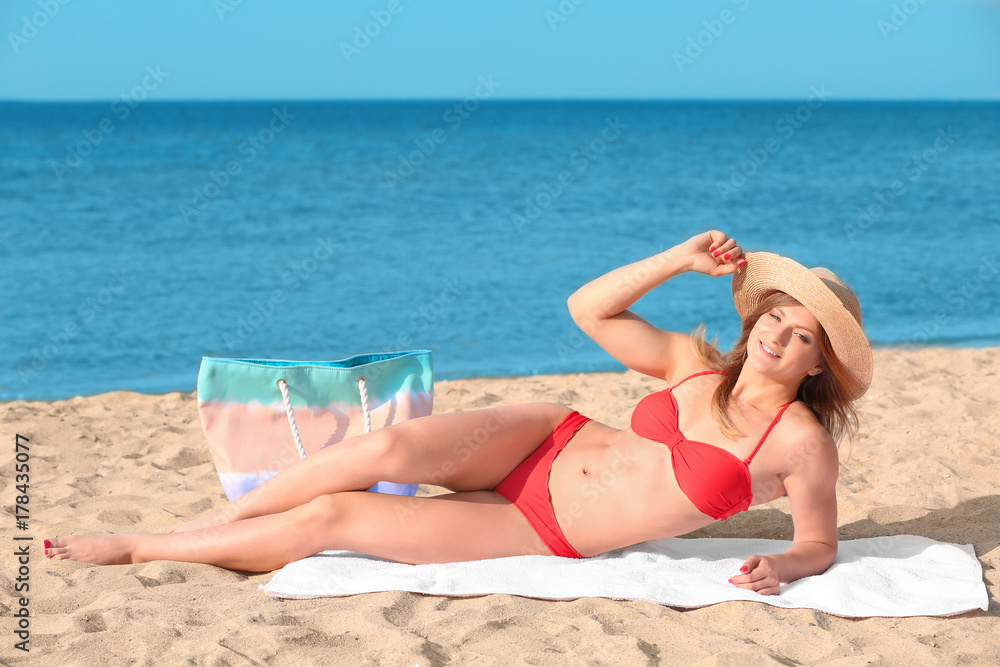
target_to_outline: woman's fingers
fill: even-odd
[[[712,257],[721,257],[726,253],[736,246],[736,240],[728,238],[715,245],[711,250]]]
[[[710,254],[727,242],[729,241],[729,237],[721,231],[716,230],[712,230],[708,232],[711,239],[711,244],[707,250]]]
[[[709,249],[710,254],[719,261],[720,264],[731,264],[734,266],[739,266],[746,263],[743,253],[742,247],[738,245],[735,239],[728,237],[721,233],[713,232],[713,243]]]
[[[745,573],[730,578],[728,582],[742,589],[755,591],[763,595],[772,595],[780,593],[780,581],[770,564],[765,558],[755,555],[749,557],[739,571]]]
[[[762,558],[758,555],[750,555],[746,560],[742,567],[741,565],[740,572],[745,574],[755,568]]]
[[[742,248],[735,244],[735,240],[731,240],[712,253],[714,259],[717,263],[716,269],[713,275],[724,275],[734,273],[738,267],[746,263]]]
[[[763,595],[774,595],[780,593],[780,582],[773,576],[763,577],[754,581],[746,582],[737,582],[735,577],[730,580],[734,585],[745,590],[751,590]]]
[[[780,585],[774,582],[774,584],[763,587],[756,589],[752,589],[759,594],[764,595],[776,595],[780,594]]]
[[[771,576],[771,573],[763,571],[759,568],[756,568],[745,574],[732,577],[729,581],[735,585],[745,587],[766,579]]]
[[[692,238],[688,244],[693,263],[693,270],[710,275],[719,276],[735,273],[736,268],[746,263],[742,247],[738,245],[737,241],[719,230],[711,230],[707,233]]]
[[[746,263],[746,260],[743,255],[743,248],[737,245],[728,252],[722,254],[723,260],[736,266],[740,266]]]

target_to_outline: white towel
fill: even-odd
[[[549,556],[523,556],[446,564],[408,565],[344,551],[326,551],[283,567],[261,591],[278,598],[309,598],[397,590],[447,596],[465,596],[498,593],[557,600],[593,597],[647,601],[677,607],[700,607],[731,600],[751,600],[786,608],[809,608],[845,617],[947,616],[989,606],[981,567],[971,546],[942,543],[924,537],[904,535],[840,541],[837,560],[827,572],[783,585],[779,596],[764,596],[727,583],[750,554],[766,555],[784,552],[792,543],[779,540],[703,538],[695,539],[671,538],[649,542],[588,559],[574,559]]]

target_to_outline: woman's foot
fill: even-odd
[[[44,541],[45,553],[46,557],[53,560],[71,560],[102,565],[119,564],[133,564],[133,541],[131,535],[99,535],[97,536],[79,536],[57,537]]]

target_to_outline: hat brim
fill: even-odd
[[[870,344],[859,323],[837,296],[816,273],[788,258],[771,253],[753,252],[744,254],[747,263],[737,268],[732,281],[733,300],[738,313],[743,320],[752,313],[764,297],[776,290],[789,294],[809,310],[819,321],[831,342],[834,352],[849,372],[853,381],[844,391],[852,401],[860,398],[870,386],[873,372],[873,357]]]

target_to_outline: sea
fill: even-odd
[[[57,399],[120,390],[153,393],[194,391],[201,356],[330,361],[368,352],[431,349],[436,379],[624,370],[621,365],[574,326],[565,302],[577,288],[612,269],[649,257],[708,229],[723,230],[749,251],[771,251],[835,271],[855,289],[862,304],[865,330],[874,347],[993,346],[1000,343],[1000,104],[993,102],[873,102],[832,100],[820,93],[799,101],[500,101],[496,100],[155,102],[130,99],[81,103],[0,102],[0,279],[3,289],[0,347],[0,400]],[[631,310],[661,328],[687,332],[703,321],[724,348],[732,344],[739,326],[728,279],[685,273],[643,295]]]

